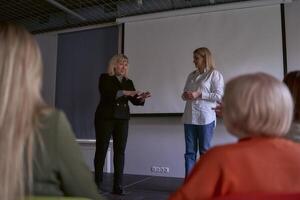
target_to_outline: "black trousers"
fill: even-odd
[[[111,120],[106,120],[102,119],[95,121],[96,139],[96,148],[94,160],[95,176],[95,183],[99,186],[103,179],[103,169],[107,152],[108,147],[111,136],[113,137],[113,148],[114,154],[113,152],[114,174],[114,188],[122,188],[123,182],[123,175],[125,156],[125,152],[128,134],[128,120],[117,120],[119,119]]]

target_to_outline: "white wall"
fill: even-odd
[[[132,113],[182,113],[184,110],[184,103],[180,97],[188,74],[195,69],[193,62],[193,53],[194,49],[204,46],[208,47],[212,52],[216,64],[216,68],[223,75],[225,82],[235,76],[247,73],[264,72],[272,75],[280,79],[283,79],[281,18],[280,5],[276,5],[255,7],[246,7],[210,12],[206,12],[197,14],[154,19],[147,19],[125,23],[124,50],[125,54],[129,57],[130,66],[129,71],[129,76],[134,82],[136,88],[151,91],[152,96],[143,107],[130,106]],[[208,9],[216,6],[207,6]]]
[[[181,117],[173,116],[169,117],[131,117],[128,140],[126,151],[125,168],[124,173],[129,174],[158,176],[177,177],[184,177],[184,155],[185,149],[183,125],[181,122]],[[222,120],[218,120],[217,126],[215,132],[212,143],[213,147],[215,145],[235,142],[237,140],[227,132],[224,127]],[[81,143],[81,147],[87,164],[92,171],[94,171],[93,162],[95,147],[95,143]],[[109,172],[113,172],[113,158],[112,144],[111,144],[108,151],[109,151],[107,159],[104,167],[104,171]],[[152,172],[151,169],[153,166],[158,167],[169,167],[169,173],[162,173]]]
[[[161,117],[155,118],[133,118],[130,122],[130,126],[127,150],[126,155],[125,173],[134,174],[140,174],[164,176],[177,177],[184,177],[184,136],[183,127],[179,117],[169,117],[165,118]],[[288,57],[288,68],[290,70],[300,69],[300,0],[298,0],[290,4],[286,4],[286,30]],[[235,139],[227,133],[221,121],[218,121],[213,140],[213,145],[221,144],[235,141]],[[154,173],[150,170],[152,166],[170,167],[170,171],[168,174]]]
[[[185,149],[183,125],[181,121],[181,117],[135,117],[130,120],[130,126],[126,154],[125,173],[132,174],[177,177],[184,177],[184,155]],[[237,140],[228,134],[223,125],[222,121],[218,121],[213,140],[213,145],[226,143],[235,141]],[[151,166],[169,167],[169,173],[155,173],[151,172]]]
[[[286,43],[287,47],[287,59],[288,71],[299,70],[300,70],[300,11],[300,0],[294,0],[293,3],[288,4],[287,3],[285,7],[286,19],[286,31],[287,39]]]

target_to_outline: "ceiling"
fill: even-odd
[[[0,0],[0,21],[10,21],[22,24],[33,33],[39,33],[65,29],[90,25],[107,23],[111,22],[115,22],[116,18],[132,16],[136,15],[166,11],[176,10],[180,9],[228,3],[246,1],[251,1],[249,0]]]

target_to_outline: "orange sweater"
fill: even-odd
[[[211,149],[198,161],[191,173],[187,178],[185,182],[168,200],[197,200],[208,199],[219,196],[234,194],[280,192],[300,192],[300,144],[280,138],[274,138],[258,137],[240,140],[239,143],[220,146]]]

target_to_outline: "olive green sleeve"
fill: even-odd
[[[59,112],[57,122],[57,142],[58,170],[58,174],[61,181],[61,187],[65,194],[65,195],[70,196],[86,197],[92,199],[105,199],[98,194],[97,189],[92,177],[91,173],[86,165],[83,158],[82,153],[76,141],[72,130],[65,116],[62,112]]]

